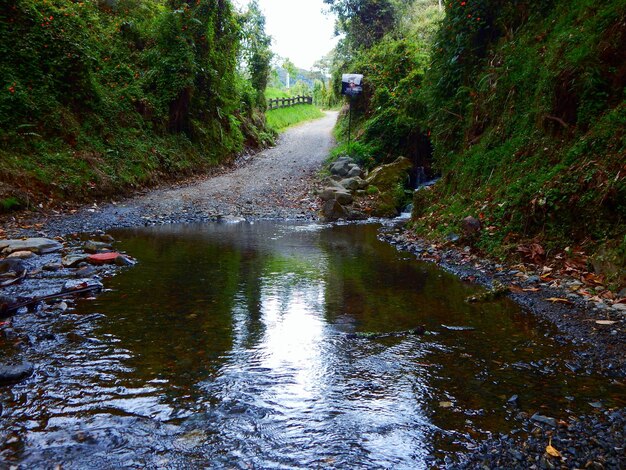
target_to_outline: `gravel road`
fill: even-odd
[[[290,128],[279,137],[276,146],[255,155],[240,158],[232,168],[228,168],[216,175],[194,180],[171,188],[152,190],[117,203],[83,208],[71,216],[66,213],[54,214],[47,213],[42,228],[48,235],[61,235],[73,232],[85,232],[113,227],[145,225],[155,223],[198,222],[226,217],[299,219],[316,219],[319,208],[316,198],[311,196],[311,191],[316,175],[334,144],[332,132],[338,113],[334,111],[328,111],[323,118]]]

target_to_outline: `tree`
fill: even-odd
[[[338,16],[336,27],[338,33],[345,33],[348,46],[357,49],[368,48],[378,41],[388,32],[392,30],[396,23],[401,9],[400,3],[396,0],[323,0],[330,6],[330,10]]]
[[[242,56],[251,84],[255,90],[257,95],[257,104],[263,107],[265,103],[264,93],[268,83],[271,69],[271,63],[273,56],[270,48],[271,44],[271,38],[265,31],[265,18],[260,9],[257,0],[253,0],[249,3],[247,11],[242,16],[242,23],[241,27],[242,35]]]

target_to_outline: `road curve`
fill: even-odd
[[[190,183],[172,188],[151,190],[146,193],[112,204],[84,208],[71,216],[61,214],[46,221],[45,230],[52,234],[83,232],[122,226],[134,226],[156,223],[197,222],[230,216],[251,218],[308,219],[315,218],[319,208],[316,200],[310,193],[315,176],[334,144],[332,130],[338,115],[337,111],[328,111],[323,118],[292,127],[280,136],[276,146],[248,158],[246,162],[216,176],[209,176]]]

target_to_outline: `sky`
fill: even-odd
[[[272,48],[273,52],[284,58],[288,58],[298,67],[308,70],[312,68],[313,63],[332,50],[337,43],[337,39],[334,35],[334,16],[330,14],[324,14],[322,11],[327,9],[322,0],[258,0],[260,7],[266,18],[266,31],[273,39]],[[235,5],[242,6],[247,5],[248,0],[234,0]]]

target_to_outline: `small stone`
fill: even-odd
[[[540,277],[536,275],[531,275],[527,280],[528,283],[537,283],[541,281]]]
[[[507,404],[514,406],[519,406],[519,396],[515,394],[516,395],[512,395],[507,401]]]
[[[34,252],[28,251],[17,251],[8,255],[7,258],[30,259],[29,258],[36,256]]]
[[[90,253],[97,253],[105,251],[111,250],[112,246],[108,243],[89,240],[83,244],[83,248],[85,252]]]
[[[355,177],[359,177],[362,175],[362,171],[361,168],[355,165],[349,171],[347,175],[348,178]]]
[[[72,253],[73,254],[69,254],[62,258],[61,262],[64,267],[74,267],[76,266],[87,259],[88,255],[84,254]]]
[[[88,265],[85,266],[81,267],[74,273],[75,277],[80,277],[80,278],[84,277],[88,277],[94,274],[96,269],[92,266]]]
[[[55,271],[59,270],[63,268],[63,265],[60,263],[56,262],[52,262],[43,266],[42,269],[46,271]]]
[[[129,258],[122,255],[119,255],[115,260],[115,264],[119,266],[132,266],[136,263],[135,262]]]
[[[539,413],[535,413],[531,418],[531,420],[553,427],[556,427],[556,419],[538,414]]]
[[[612,309],[618,312],[626,312],[626,304],[617,303],[612,305]]]
[[[463,219],[461,223],[461,227],[464,233],[469,236],[478,233],[481,229],[481,224],[479,220],[471,216],[468,216]]]

